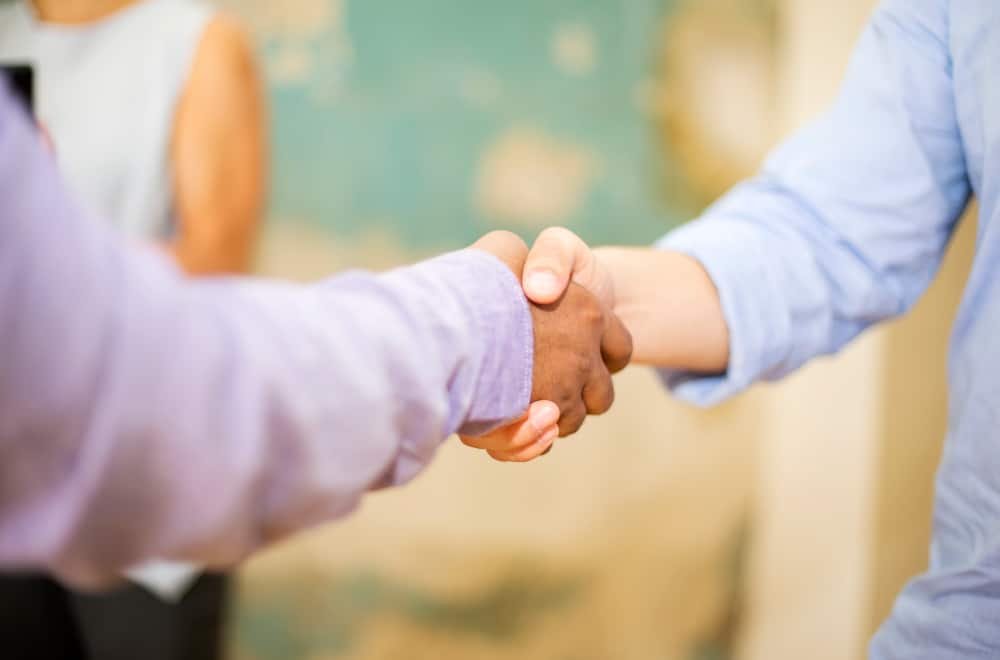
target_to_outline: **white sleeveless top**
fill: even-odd
[[[175,109],[189,73],[200,38],[214,10],[194,0],[142,0],[94,23],[78,25],[45,24],[36,18],[30,2],[21,0],[0,6],[0,63],[25,62],[35,67],[36,115],[52,135],[58,163],[70,188],[91,212],[129,236],[147,239],[168,237],[174,228],[169,154]]]
[[[36,114],[52,136],[60,169],[73,193],[93,214],[129,236],[144,240],[169,237],[174,227],[169,153],[175,108],[186,83],[197,46],[214,10],[194,0],[142,0],[94,23],[70,26],[40,23],[27,0],[12,3],[0,5],[0,63],[28,63],[34,65]],[[178,562],[154,562],[129,573],[131,578],[167,600],[179,599],[197,576],[198,568]]]

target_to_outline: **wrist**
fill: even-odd
[[[728,331],[723,318],[716,290],[706,271],[697,260],[681,252],[643,248],[603,247],[594,250],[595,257],[606,274],[613,300],[612,309],[632,335],[634,344],[633,362],[655,366],[707,372],[724,371],[728,358]]]
[[[631,294],[628,280],[622,276],[627,272],[628,258],[631,251],[629,248],[614,246],[604,246],[591,249],[594,259],[595,281],[594,292],[615,314],[619,314],[619,308],[630,298]]]

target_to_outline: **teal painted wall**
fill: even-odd
[[[567,224],[597,242],[647,242],[686,216],[663,195],[659,179],[668,168],[638,96],[654,65],[655,32],[674,3],[669,0],[606,1],[566,0],[499,2],[479,0],[364,1],[329,4],[325,14],[308,2],[290,2],[285,24],[271,16],[260,19],[258,36],[271,79],[273,123],[273,169],[272,217],[278,222],[293,219],[326,228],[342,237],[370,230],[388,230],[410,247],[460,245],[495,227],[513,227],[528,236],[547,223]],[[511,133],[540,142],[564,156],[562,172],[571,180],[566,212],[495,213],[482,200],[482,167],[491,148]],[[295,25],[297,12],[314,12],[313,26]],[[254,20],[256,11],[237,1],[236,6]]]

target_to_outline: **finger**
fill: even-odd
[[[607,412],[611,407],[614,401],[614,389],[610,373],[604,364],[600,364],[594,371],[590,379],[584,387],[582,397],[587,413],[598,415]]]
[[[593,257],[589,248],[581,239],[568,229],[556,227],[545,230],[539,235],[531,249],[524,267],[523,282],[526,295],[531,300],[540,304],[553,303],[561,297],[574,274],[581,270],[590,268]]]
[[[633,350],[633,343],[631,334],[622,322],[614,313],[606,313],[607,325],[601,344],[601,353],[605,364],[612,375],[620,371],[626,367],[630,362]]]
[[[470,447],[483,450],[500,450],[508,447],[518,433],[523,433],[533,428],[526,412],[522,417],[507,425],[480,436],[459,435],[461,442]]]
[[[550,401],[535,401],[529,407],[528,411],[519,419],[508,425],[483,436],[475,437],[460,435],[460,440],[468,446],[479,449],[498,451],[508,451],[521,448],[530,445],[535,442],[558,421],[560,414],[558,406]]]
[[[553,426],[544,434],[539,439],[527,446],[515,451],[502,452],[492,451],[488,452],[490,456],[497,460],[509,462],[525,462],[530,461],[548,452],[557,438],[559,433],[558,427]]]
[[[494,447],[500,448],[506,446],[520,427],[526,423],[526,419],[514,422],[510,425],[481,436],[469,436],[460,434],[459,438],[462,443],[471,448],[483,450],[489,450]]]
[[[505,445],[493,449],[508,451],[516,451],[532,445],[538,442],[557,425],[560,415],[559,407],[555,403],[548,401],[536,401],[530,405],[528,413],[528,419],[517,428],[513,435]]]
[[[559,436],[564,437],[576,433],[583,424],[586,419],[586,408],[581,401],[569,409],[564,409],[558,423],[560,433]]]
[[[527,252],[527,245],[519,236],[509,231],[497,230],[486,234],[472,244],[471,248],[488,252],[504,262],[514,273],[520,280]]]

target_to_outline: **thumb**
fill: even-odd
[[[593,256],[587,244],[570,230],[559,227],[553,227],[545,230],[539,235],[529,253],[523,272],[523,284],[526,296],[535,303],[544,304],[555,302],[562,296],[570,281],[580,274],[587,272],[592,268]]]

